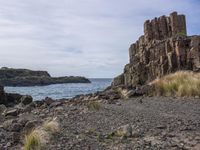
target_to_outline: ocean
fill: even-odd
[[[24,95],[30,95],[32,96],[34,100],[40,100],[45,98],[46,97],[50,97],[54,99],[70,98],[76,96],[76,95],[92,93],[103,90],[109,86],[111,85],[112,79],[90,79],[91,83],[73,83],[61,84],[57,84],[45,86],[40,86],[22,87],[5,87],[5,91],[9,93],[18,93]]]

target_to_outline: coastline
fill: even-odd
[[[26,105],[22,104],[21,102],[13,107],[7,107],[3,114],[1,115],[0,120],[1,141],[0,148],[5,149],[7,148],[11,150],[19,149],[23,146],[25,134],[32,129],[40,127],[44,122],[55,117],[57,118],[59,125],[60,131],[50,139],[47,149],[100,149],[104,150],[123,149],[179,149],[183,148],[192,149],[199,149],[200,135],[200,119],[199,112],[200,102],[198,98],[186,98],[164,97],[135,96],[131,97],[125,97],[119,93],[119,89],[114,89],[109,88],[104,91],[91,94],[77,96],[71,99],[62,99],[58,101],[48,98],[42,101],[34,101]]]

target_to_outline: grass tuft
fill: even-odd
[[[59,123],[56,120],[56,118],[51,121],[48,121],[43,124],[43,126],[41,126],[35,129],[31,132],[29,134],[25,135],[25,140],[23,150],[44,150],[46,148],[47,144],[47,142],[49,142],[52,135],[60,131],[59,127]]]
[[[92,101],[88,103],[87,106],[89,110],[100,110],[101,106],[100,102],[96,101]]]
[[[35,130],[34,129],[31,133],[25,136],[25,141],[24,150],[41,150],[42,148],[42,143],[41,139],[40,134],[37,134],[39,133]]]
[[[154,80],[154,81],[150,84],[154,86],[155,90],[155,91],[154,95],[163,96],[172,96],[185,97],[183,96],[189,97],[196,96],[200,96],[200,73],[196,73],[188,71],[178,71],[178,72],[171,74],[165,76],[159,79]]]
[[[53,121],[46,121],[43,125],[44,130],[52,134],[59,132],[60,128],[59,127],[58,121],[57,123],[56,119],[51,120]]]

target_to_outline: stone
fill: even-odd
[[[27,105],[31,103],[33,100],[33,98],[31,96],[27,95],[23,96],[22,96],[20,100],[23,105]]]
[[[17,143],[20,139],[20,133],[17,132],[13,132],[11,136],[12,136],[12,141]]]
[[[7,107],[6,106],[2,104],[1,106],[0,104],[0,114],[1,114],[6,111]]]
[[[115,135],[122,137],[131,137],[132,135],[132,130],[133,130],[131,125],[129,124],[122,126],[117,129],[115,133]]]
[[[14,93],[6,93],[7,101],[7,105],[14,106],[16,104],[18,104],[22,101],[20,100],[22,97],[22,95]]]
[[[144,26],[144,34],[134,43],[130,45],[129,52],[129,62],[124,68],[124,72],[120,75],[113,79],[112,87],[121,86],[134,87],[148,84],[152,81],[165,75],[179,70],[183,70],[200,71],[200,36],[187,36],[186,20],[184,15],[180,15],[176,12],[172,12],[169,16],[162,16],[158,18],[154,18],[153,20],[149,20],[145,21]]]
[[[17,116],[19,114],[19,110],[14,108],[15,109],[8,110],[5,112],[5,116]]]
[[[9,131],[15,132],[18,132],[23,129],[23,126],[19,123],[14,123],[10,126]]]
[[[28,133],[30,131],[38,126],[39,122],[40,121],[34,120],[33,121],[29,121],[25,124],[24,131]]]
[[[11,119],[6,121],[3,123],[3,128],[8,131],[14,132],[18,132],[23,129],[23,128],[22,124],[19,123],[15,120]]]
[[[3,129],[4,129],[9,131],[10,127],[15,121],[12,119],[8,120],[7,120],[3,122],[3,125],[2,123]]]
[[[48,106],[55,102],[55,100],[51,99],[53,98],[47,97],[43,100]]]

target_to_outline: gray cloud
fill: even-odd
[[[167,0],[169,1],[153,0],[150,1],[144,0],[95,0],[23,0],[0,0],[0,64],[3,66],[48,70],[53,76],[64,75],[83,75],[89,77],[112,77],[122,72],[123,67],[128,61],[128,47],[133,42],[143,33],[143,22],[147,19],[165,14],[169,14],[172,11],[177,10],[178,12],[187,14],[188,18],[189,34],[200,34],[199,26],[200,22],[198,18],[200,14],[199,6],[199,2],[195,0]]]

